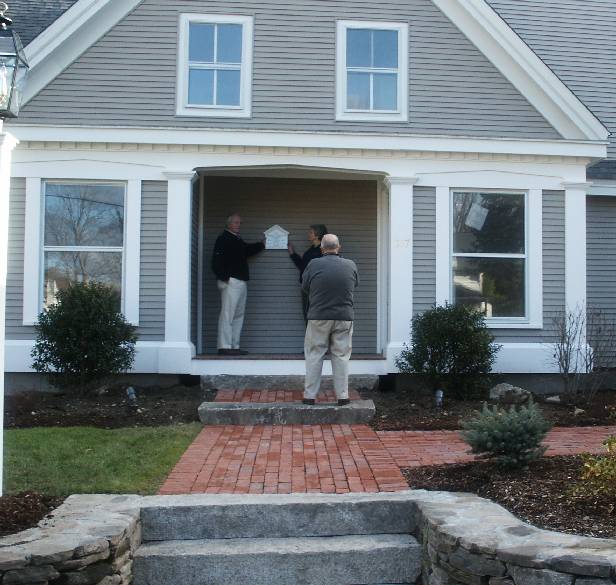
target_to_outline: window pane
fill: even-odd
[[[214,60],[214,24],[196,23],[190,23],[189,28],[189,61],[195,61],[212,63]]]
[[[214,71],[203,69],[190,69],[189,74],[189,79],[188,104],[213,105],[214,83]]]
[[[525,221],[524,194],[464,193],[454,193],[453,225],[454,237],[454,252],[465,253],[525,253]]]
[[[96,281],[110,286],[120,294],[121,290],[122,262],[122,253],[118,252],[45,252],[44,283],[45,307],[55,302],[57,291],[66,288],[70,283]]]
[[[368,29],[359,29],[349,28],[347,31],[347,44],[346,48],[347,54],[347,67],[372,67],[371,57],[372,49],[372,31]]]
[[[368,110],[370,109],[370,74],[366,73],[348,73],[347,82],[347,106],[349,109]]]
[[[373,79],[373,89],[374,93],[373,102],[375,110],[397,110],[397,75],[393,74],[374,74]]]
[[[45,190],[45,227],[44,244],[50,246],[123,246],[124,210],[124,187],[119,185],[92,184],[88,185],[47,183]]]
[[[217,70],[217,105],[236,106],[240,105],[240,70]]]
[[[373,33],[373,67],[378,68],[398,68],[398,31],[382,30],[375,30]]]
[[[454,294],[456,304],[461,304],[473,307],[482,312],[488,317],[525,317],[525,259],[479,258],[466,258],[454,257],[453,262]]]
[[[242,49],[242,25],[236,24],[217,24],[218,31],[217,34],[217,63],[241,63]]]

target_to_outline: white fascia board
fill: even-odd
[[[142,0],[79,0],[24,49],[30,66],[30,70],[23,98],[25,104],[38,93],[139,4]]]
[[[522,40],[484,0],[433,0],[436,5],[498,69],[565,139],[606,140],[610,133],[605,127],[579,99]]]
[[[580,157],[598,161],[607,158],[607,141],[520,139],[508,138],[485,138],[468,136],[376,134],[356,133],[256,131],[250,130],[179,129],[164,127],[148,127],[61,126],[32,124],[15,124],[10,127],[11,132],[21,141],[105,143],[226,146],[255,147],[311,148],[405,151],[458,152],[469,153]]]

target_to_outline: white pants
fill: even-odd
[[[348,399],[348,380],[349,362],[352,350],[353,321],[325,320],[308,320],[304,347],[306,370],[304,398],[313,399],[318,395],[320,389],[323,361],[328,350],[330,351],[334,386],[335,392],[338,399]]]
[[[228,282],[218,280],[217,283],[218,288],[221,293],[221,307],[218,325],[218,336],[217,345],[218,349],[239,349],[240,345],[240,339],[244,318],[247,295],[247,282],[233,278],[229,278]]]

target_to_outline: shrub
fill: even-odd
[[[544,454],[545,448],[541,444],[551,425],[545,420],[541,411],[532,400],[527,405],[517,408],[513,406],[507,410],[495,406],[491,408],[484,404],[483,410],[470,419],[462,423],[462,437],[471,447],[473,453],[487,459],[493,459],[501,466],[513,468],[522,467]]]
[[[442,388],[460,397],[467,397],[484,389],[496,355],[501,346],[494,343],[494,339],[487,328],[482,314],[468,307],[447,304],[433,308],[412,319],[412,338],[410,347],[406,346],[396,361],[396,365],[401,372],[425,374],[434,390]]]
[[[94,282],[73,284],[57,293],[57,303],[40,313],[36,327],[37,337],[32,353],[34,370],[46,374],[52,384],[64,390],[80,390],[85,393],[95,385],[103,382],[111,376],[128,370],[133,363],[137,336],[135,327],[128,323],[119,311],[119,297],[117,292],[105,285]]]
[[[583,456],[583,468],[580,481],[574,490],[577,495],[585,496],[598,497],[606,496],[610,498],[616,498],[616,436],[612,436],[605,440],[603,444],[607,450],[607,454],[603,455],[595,456],[587,454]]]

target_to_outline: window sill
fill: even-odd
[[[543,330],[543,321],[532,321],[528,320],[522,321],[512,321],[496,320],[486,319],[486,326],[490,329],[513,329],[536,330]]]
[[[251,114],[250,110],[245,108],[223,109],[225,108],[209,108],[187,107],[182,107],[177,109],[176,116],[181,117],[208,117],[231,118],[250,118]]]
[[[379,122],[408,122],[408,116],[402,113],[388,113],[366,112],[338,112],[336,116],[336,121]]]

